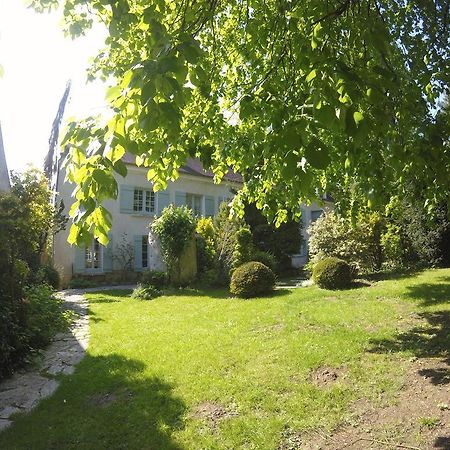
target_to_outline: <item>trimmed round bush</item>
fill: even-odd
[[[327,257],[317,262],[314,267],[312,277],[314,282],[320,287],[326,289],[342,289],[347,288],[351,285],[352,277],[352,271],[350,266],[348,263],[341,259],[333,257]]]
[[[275,284],[275,276],[272,270],[264,264],[255,261],[251,261],[239,266],[233,273],[230,285],[230,293],[239,297],[249,298],[271,293],[273,291]]]

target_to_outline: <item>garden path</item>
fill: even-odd
[[[78,315],[67,332],[57,334],[52,344],[43,352],[41,362],[16,374],[10,378],[0,383],[0,431],[12,424],[14,420],[13,415],[20,412],[28,412],[38,404],[40,400],[50,395],[57,389],[59,382],[56,375],[73,373],[76,364],[83,358],[89,342],[89,331],[88,302],[79,290],[72,290],[58,293],[64,300],[64,305]]]

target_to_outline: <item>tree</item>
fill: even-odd
[[[33,271],[37,270],[41,263],[42,256],[50,244],[49,237],[65,228],[67,220],[63,213],[64,207],[63,203],[56,207],[51,204],[52,196],[48,181],[43,172],[37,169],[31,168],[22,173],[11,173],[11,189],[10,196],[17,199],[17,206],[13,208],[4,210],[5,216],[15,217],[16,231],[13,239],[18,249],[18,253]]]
[[[105,48],[97,55],[89,71],[89,77],[116,80],[106,94],[115,115],[106,124],[93,117],[69,125],[63,144],[71,144],[67,177],[78,185],[72,215],[75,221],[68,241],[77,242],[89,237],[91,231],[105,242],[111,218],[101,204],[104,198],[117,197],[117,186],[112,173],[127,174],[121,158],[126,149],[135,155],[138,164],[148,167],[148,177],[158,190],[178,176],[178,169],[189,156],[199,156],[206,167],[213,168],[218,182],[230,166],[245,177],[244,187],[234,201],[234,208],[242,213],[243,199],[255,203],[268,219],[279,226],[291,213],[298,218],[302,201],[319,201],[325,192],[333,194],[340,208],[355,211],[361,206],[378,207],[387,203],[393,192],[401,196],[408,181],[419,178],[426,187],[426,197],[430,208],[446,199],[450,181],[449,123],[436,120],[437,101],[449,88],[449,0],[328,0],[77,0],[30,0],[35,9],[44,10],[63,5],[67,32],[74,36],[85,33],[95,22],[103,22],[110,31]]]

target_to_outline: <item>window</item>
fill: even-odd
[[[311,223],[313,223],[323,214],[323,210],[313,210],[315,211],[311,211]]]
[[[147,268],[149,267],[148,248],[149,250],[148,236],[144,235],[146,236],[142,236],[142,243],[141,247],[142,255],[142,268]]]
[[[100,245],[98,241],[94,239],[89,246],[86,247],[85,256],[85,269],[101,269],[101,249]]]
[[[192,210],[194,215],[199,216],[202,214],[202,197],[201,195],[193,194],[188,194],[190,193],[186,194],[186,201],[187,207],[191,209]]]
[[[145,190],[134,188],[133,205],[133,211],[143,213],[151,213],[155,212],[155,193],[149,190]]]

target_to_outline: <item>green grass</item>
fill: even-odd
[[[250,300],[229,299],[224,291],[185,291],[148,301],[130,299],[122,290],[89,295],[91,314],[91,339],[88,353],[73,375],[64,377],[56,394],[41,403],[32,413],[18,417],[13,427],[0,434],[1,449],[276,449],[287,429],[302,433],[316,429],[329,430],[338,423],[350,417],[352,402],[363,397],[377,403],[389,402],[402,386],[406,363],[411,356],[449,355],[450,270],[431,270],[423,273],[377,282],[374,286],[335,292],[311,287],[288,291],[278,291],[274,297]],[[212,402],[232,413],[227,418],[213,422],[195,411],[203,402]],[[315,385],[310,374],[322,367],[337,368],[340,375],[334,383]]]

